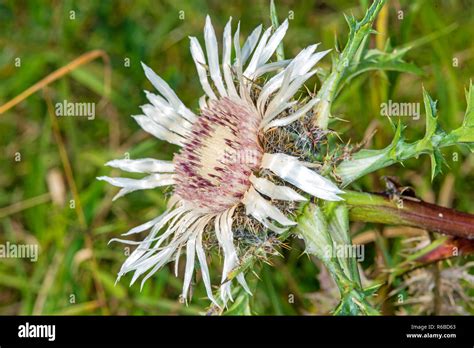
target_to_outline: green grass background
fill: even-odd
[[[187,306],[178,300],[183,280],[172,275],[172,266],[166,267],[149,280],[141,292],[138,284],[129,288],[129,274],[114,286],[116,274],[125,258],[123,245],[114,243],[108,246],[108,241],[133,227],[157,216],[165,207],[164,194],[160,189],[135,192],[111,204],[116,188],[96,180],[96,176],[112,174],[103,164],[128,152],[132,158],[147,157],[171,159],[176,147],[148,136],[129,116],[140,113],[139,106],[147,102],[142,89],[152,89],[141,68],[140,60],[149,65],[172,86],[186,104],[195,109],[202,93],[189,52],[188,36],[196,36],[201,40],[205,16],[210,13],[219,38],[229,16],[241,21],[241,33],[247,34],[258,24],[270,25],[269,3],[265,1],[164,1],[49,1],[0,1],[0,106],[48,74],[84,53],[96,49],[104,50],[110,57],[112,79],[110,100],[104,104],[103,62],[99,59],[83,66],[50,85],[48,90],[54,103],[63,101],[96,103],[96,120],[68,117],[57,119],[84,212],[86,226],[81,225],[76,210],[68,207],[72,194],[67,185],[44,96],[41,90],[0,116],[0,243],[39,243],[40,254],[37,262],[15,259],[0,259],[0,314],[200,314],[208,307],[202,282],[196,284],[192,301]],[[388,22],[384,27],[393,46],[406,44],[423,37],[438,36],[408,52],[406,60],[415,63],[424,70],[425,76],[391,73],[368,73],[353,80],[341,93],[333,110],[334,115],[351,123],[339,122],[331,124],[345,141],[359,142],[369,128],[379,130],[369,145],[379,149],[390,143],[393,133],[386,118],[380,116],[380,103],[389,99],[401,102],[422,102],[422,84],[438,102],[440,122],[446,130],[460,126],[465,108],[464,89],[474,74],[474,5],[470,0],[389,0]],[[272,258],[273,266],[261,265],[256,269],[259,279],[253,274],[247,275],[255,294],[250,301],[252,312],[260,314],[300,314],[321,312],[322,308],[308,296],[321,288],[316,276],[321,271],[303,252],[302,242],[292,241],[290,250],[282,250],[283,257]],[[361,179],[353,186],[359,189],[374,191],[384,189],[379,176],[398,175],[404,184],[412,185],[423,199],[473,213],[474,159],[465,149],[454,148],[444,151],[449,167],[431,183],[429,157],[409,160],[404,167],[397,165]],[[362,16],[368,1],[283,1],[276,1],[279,18],[291,15],[290,28],[284,41],[286,57],[292,57],[309,44],[321,42],[320,49],[334,48],[336,39],[344,45],[348,32],[343,13]],[[52,203],[47,178],[58,172],[66,188],[64,205]],[[424,116],[417,121],[405,118],[408,136],[415,141],[424,133]],[[213,283],[217,284],[220,277],[219,257],[215,255],[212,267]],[[354,233],[383,226],[353,225]],[[330,59],[326,57],[320,66],[330,69]],[[15,67],[15,58],[21,58],[21,67]],[[396,241],[387,241],[389,248],[395,248]],[[368,257],[376,253],[376,247],[372,245]],[[364,265],[370,268],[374,261],[369,258]],[[70,19],[71,11],[75,11],[75,20]],[[14,161],[19,152],[22,160]]]

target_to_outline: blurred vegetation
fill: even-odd
[[[240,21],[243,36],[260,23],[270,26],[269,1],[163,1],[126,2],[49,1],[0,1],[0,106],[50,73],[88,51],[101,49],[110,57],[110,65],[98,59],[80,67],[27,99],[0,116],[0,243],[38,243],[41,251],[38,260],[0,259],[0,314],[196,314],[204,312],[209,304],[201,281],[194,289],[193,299],[188,306],[178,301],[183,281],[173,275],[171,266],[157,273],[144,287],[128,286],[129,275],[114,286],[116,274],[125,258],[123,244],[106,245],[110,239],[158,215],[165,207],[165,193],[160,190],[139,191],[111,204],[116,189],[94,179],[110,171],[102,166],[108,160],[124,156],[128,152],[132,158],[147,157],[170,159],[176,147],[148,136],[129,116],[140,112],[139,106],[145,103],[144,89],[152,89],[143,72],[139,61],[146,62],[172,86],[187,105],[196,109],[201,90],[189,52],[188,35],[201,38],[205,15],[210,14],[219,36],[229,16]],[[339,96],[333,110],[334,116],[348,121],[329,125],[339,131],[344,141],[359,142],[377,128],[377,132],[366,146],[373,148],[384,148],[394,137],[388,119],[380,116],[380,104],[390,99],[400,102],[422,102],[422,86],[438,101],[440,123],[448,130],[461,124],[465,108],[464,90],[474,73],[474,4],[468,0],[391,0],[376,25],[380,38],[372,37],[371,46],[382,49],[389,38],[392,47],[415,44],[404,58],[422,68],[424,75],[372,72],[354,78]],[[317,290],[326,287],[324,272],[304,255],[301,241],[294,241],[280,251],[284,257],[274,257],[271,265],[259,265],[256,274],[246,275],[255,294],[250,299],[252,312],[260,314],[284,314],[325,313],[334,306],[326,308],[313,298]],[[449,167],[431,183],[428,156],[408,161],[405,167],[396,165],[358,180],[354,187],[367,191],[384,190],[382,175],[398,176],[404,185],[411,185],[424,200],[474,214],[474,158],[467,149],[449,148],[444,153]],[[290,28],[284,41],[286,57],[291,57],[309,44],[321,42],[320,50],[344,45],[348,32],[343,13],[361,16],[369,1],[298,1],[280,0],[276,2],[279,18],[290,16]],[[49,117],[48,99],[53,104],[64,101],[97,103],[95,120],[82,117]],[[364,266],[370,273],[379,261],[381,252],[396,255],[401,245],[398,237],[368,244]],[[404,118],[408,137],[421,138],[424,132],[424,116],[417,120]],[[384,225],[353,224],[353,235],[372,230],[383,236]],[[74,197],[64,164],[70,162],[78,197]],[[111,94],[106,96],[103,80],[108,68],[112,71]],[[219,281],[219,256],[215,255],[213,265],[214,285]],[[327,57],[320,65],[329,70],[331,62]]]

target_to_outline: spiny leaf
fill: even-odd
[[[365,42],[359,46],[357,53],[351,61],[350,67],[345,73],[340,84],[339,89],[350,80],[359,75],[368,71],[374,70],[389,71],[396,71],[405,73],[409,73],[417,75],[423,75],[424,71],[414,64],[404,61],[403,58],[409,51],[428,43],[436,39],[453,31],[457,26],[457,24],[453,24],[439,31],[431,33],[421,38],[408,43],[402,46],[392,48],[389,40],[387,40],[384,51],[376,49],[367,50]],[[346,18],[346,21],[350,22],[350,18]],[[364,39],[365,41],[368,37],[367,35]],[[369,33],[373,33],[372,29]]]
[[[441,128],[438,123],[437,109],[436,106],[437,102],[433,100],[423,87],[423,95],[426,118],[426,126],[425,135],[420,144],[431,150],[430,156],[431,162],[431,181],[439,174],[442,173],[442,166],[445,161],[441,152],[438,146],[441,140],[446,134]]]
[[[405,73],[409,73],[417,75],[423,75],[424,71],[413,63],[410,63],[403,60],[403,54],[400,54],[400,51],[396,49],[390,51],[390,45],[386,44],[386,51],[381,51],[377,49],[365,50],[362,45],[358,52],[357,59],[352,61],[349,68],[343,77],[343,81],[346,83],[357,76],[369,71],[377,70],[384,71],[396,71]]]
[[[405,127],[399,122],[393,139],[390,145],[383,149],[377,150],[367,149],[363,149],[357,152],[349,159],[342,161],[336,169],[335,173],[342,181],[342,186],[345,186],[363,176],[376,170],[390,165],[397,162],[400,156],[400,147],[403,142],[402,132]]]
[[[328,221],[328,226],[335,248],[343,248],[345,251],[347,246],[352,246],[349,229],[349,215],[347,207],[344,203],[336,202],[325,202],[324,211]],[[346,276],[352,281],[361,286],[359,273],[356,260],[354,255],[346,255],[343,257],[337,258]]]
[[[474,91],[472,81],[470,82],[469,90],[466,90],[466,94],[467,106],[462,126],[452,132],[454,137],[455,137],[455,141],[463,143],[474,143]],[[474,144],[470,144],[470,148],[471,152],[474,152]]]
[[[333,253],[333,243],[330,235],[328,232],[328,225],[325,217],[321,209],[317,206],[309,203],[304,209],[302,214],[298,218],[298,224],[296,227],[297,232],[305,241],[306,252],[316,256],[326,264],[331,263],[331,256]]]
[[[357,29],[357,22],[354,16],[352,15],[348,16],[350,15],[343,14],[346,21],[349,27],[350,33],[349,35],[351,36],[351,33],[354,33]]]
[[[462,126],[455,130],[447,133],[439,126],[437,115],[436,102],[431,98],[427,92],[423,89],[423,95],[426,117],[426,130],[423,138],[412,143],[405,142],[402,133],[403,127],[399,124],[395,136],[390,145],[383,149],[379,150],[368,150],[364,149],[357,152],[349,159],[342,161],[336,169],[335,174],[342,180],[342,184],[345,186],[357,179],[370,173],[398,162],[402,162],[411,158],[417,157],[423,154],[429,154],[431,161],[431,178],[442,172],[442,166],[446,163],[440,149],[444,147],[461,144],[467,145],[472,152],[474,152],[474,92],[471,81],[469,89],[466,93],[467,101],[467,107],[464,120]]]
[[[432,154],[430,154],[431,164],[431,179],[432,181],[435,177],[435,176],[442,173],[442,168],[443,166],[446,162],[441,152],[438,148],[434,148]]]

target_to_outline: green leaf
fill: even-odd
[[[465,91],[467,103],[467,106],[464,120],[463,125],[465,127],[474,127],[474,91],[472,81],[471,79],[469,88],[470,89]]]
[[[441,128],[438,123],[438,118],[437,114],[436,101],[433,100],[423,87],[423,95],[426,118],[426,125],[425,136],[419,143],[420,153],[426,149],[430,149],[431,169],[431,180],[433,180],[436,176],[442,172],[442,164],[445,162],[442,154],[438,147],[440,141],[447,135]]]
[[[232,316],[234,315],[238,316],[243,315],[252,315],[252,313],[250,307],[250,295],[246,292],[241,290],[239,294],[231,306],[227,311],[225,311],[224,315],[228,316]]]
[[[474,91],[472,81],[470,82],[469,90],[466,91],[467,106],[462,126],[455,130],[451,132],[449,137],[446,139],[444,139],[444,143],[449,144],[447,146],[451,145],[451,143],[464,143],[469,146],[471,152],[474,152],[474,133]]]
[[[328,226],[325,215],[319,207],[313,204],[307,204],[303,210],[302,214],[298,218],[298,224],[296,228],[297,233],[304,239],[305,243],[306,252],[316,256],[327,266],[334,269],[334,261],[332,260],[333,250],[333,242],[328,230]]]
[[[347,16],[349,15],[343,14],[344,17],[348,25],[349,29],[350,36],[354,34],[354,32],[358,29],[358,25],[357,21],[353,15]]]
[[[381,51],[377,49],[373,49],[365,51],[361,50],[358,54],[360,59],[352,61],[349,68],[344,74],[340,88],[346,83],[357,76],[367,72],[376,70],[383,71],[395,71],[417,75],[423,75],[424,71],[413,63],[408,63],[403,60],[399,50],[387,51]]]
[[[431,154],[430,153],[431,165],[431,180],[433,180],[436,176],[437,175],[442,173],[442,169],[443,163],[447,163],[446,162],[441,152],[438,148],[435,148]]]
[[[270,16],[272,25],[275,31],[279,26],[279,23],[276,9],[275,5],[274,0],[271,0],[270,5]],[[281,61],[285,59],[283,43],[283,41],[281,41],[277,47],[276,54],[278,62],[279,61]]]
[[[330,205],[326,207],[326,213],[329,214],[329,224],[325,213],[317,206],[311,203],[306,205],[302,212],[298,218],[298,224],[294,229],[305,241],[306,252],[319,258],[324,264],[330,273],[337,285],[341,295],[341,301],[334,311],[334,315],[377,315],[378,311],[369,304],[358,280],[353,280],[355,271],[350,264],[346,264],[347,259],[336,254],[336,257],[332,257],[333,255],[334,246],[349,241],[348,233],[347,210],[344,205],[338,206]]]
[[[358,307],[349,295],[347,295],[343,297],[338,305],[335,309],[332,315],[343,316],[356,315],[360,312]]]
[[[387,41],[384,50],[374,49],[367,49],[365,43],[368,37],[366,36],[354,56],[348,69],[345,71],[338,88],[338,93],[346,83],[355,77],[366,72],[375,70],[384,71],[395,71],[403,73],[408,73],[418,75],[424,75],[424,71],[413,63],[408,63],[402,59],[409,51],[435,40],[442,36],[451,33],[458,26],[454,24],[447,27],[401,46],[392,48],[388,39]],[[349,25],[354,31],[357,25]],[[349,24],[351,19],[346,18]]]
[[[421,139],[412,143],[406,143],[402,134],[403,127],[399,124],[395,136],[390,145],[383,149],[379,150],[369,150],[363,149],[354,154],[349,158],[342,161],[336,169],[335,174],[341,179],[343,186],[345,186],[357,179],[379,169],[425,154],[429,155],[431,160],[431,179],[433,180],[436,175],[442,172],[442,167],[446,162],[441,152],[441,148],[454,145],[467,145],[472,153],[474,151],[474,91],[471,81],[469,89],[466,93],[467,103],[467,107],[464,120],[462,126],[455,130],[447,133],[441,128],[438,122],[436,103],[423,88],[423,95],[426,117],[426,128],[424,137]]]
[[[385,283],[377,283],[363,289],[365,296],[369,297],[375,294]]]
[[[342,186],[345,186],[361,177],[381,168],[388,166],[396,162],[399,156],[399,144],[403,144],[402,130],[405,128],[399,123],[395,133],[395,135],[390,145],[385,148],[380,150],[364,149],[361,150],[352,155],[352,157],[341,162],[337,168],[335,173],[342,181]]]
[[[344,16],[347,22],[350,30],[348,40],[344,49],[333,64],[331,73],[323,83],[316,97],[321,100],[314,108],[315,125],[322,129],[327,129],[331,112],[331,106],[338,93],[342,78],[348,69],[350,64],[360,52],[361,47],[367,43],[367,37],[374,32],[371,28],[374,20],[387,0],[375,0],[367,11],[363,19],[359,22],[352,16]]]
[[[349,230],[349,216],[346,204],[339,202],[325,202],[324,211],[328,221],[328,227],[337,255],[339,250],[348,250],[348,247],[352,247],[352,243]],[[354,282],[361,286],[359,273],[356,259],[354,254],[345,254],[341,257],[338,257],[338,261],[347,277]]]

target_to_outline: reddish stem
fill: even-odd
[[[347,191],[343,196],[350,208],[350,216],[352,220],[397,225],[404,225],[441,233],[457,237],[468,239],[474,239],[474,215],[457,211],[453,209],[443,207],[416,199],[409,197],[401,197],[392,198],[384,194],[376,193],[363,193],[351,191]]]

